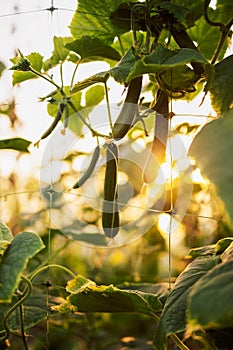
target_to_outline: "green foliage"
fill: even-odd
[[[52,124],[41,137],[42,140],[53,132],[59,120],[78,136],[82,136],[84,126],[88,129],[103,153],[101,142],[112,144],[114,124],[110,111],[108,91],[109,78],[125,86],[132,95],[129,99],[135,106],[128,108],[132,115],[130,126],[119,144],[119,153],[124,156],[114,166],[125,183],[118,186],[117,177],[114,189],[114,200],[124,203],[118,215],[125,215],[122,226],[115,232],[122,230],[129,240],[131,236],[137,237],[147,230],[147,249],[134,252],[131,264],[137,266],[135,260],[141,253],[143,264],[142,275],[147,273],[150,284],[144,284],[145,276],[130,275],[129,263],[123,253],[116,258],[123,261],[113,277],[108,267],[108,276],[101,271],[100,257],[105,253],[97,251],[95,259],[99,267],[93,267],[92,256],[85,255],[85,263],[78,254],[71,260],[67,240],[64,246],[60,243],[67,238],[86,245],[93,244],[98,247],[107,247],[110,242],[101,225],[101,209],[95,210],[96,217],[89,226],[79,218],[73,226],[69,225],[63,230],[48,228],[43,239],[50,250],[54,243],[54,260],[59,259],[56,244],[60,245],[64,261],[63,265],[49,265],[50,257],[40,252],[44,247],[41,238],[32,232],[22,232],[14,236],[4,223],[0,223],[0,310],[1,322],[0,341],[5,341],[13,332],[23,333],[23,328],[30,329],[48,316],[48,297],[50,288],[53,317],[69,329],[69,321],[78,330],[84,313],[90,321],[93,313],[121,313],[122,318],[125,313],[141,314],[157,322],[157,329],[150,330],[150,335],[154,337],[153,347],[158,350],[169,349],[168,337],[181,349],[186,348],[181,339],[200,337],[203,343],[208,342],[202,330],[209,332],[214,328],[221,331],[232,327],[233,255],[232,237],[227,237],[226,227],[215,235],[221,239],[215,244],[211,242],[207,245],[190,249],[188,256],[192,261],[176,268],[178,276],[174,284],[157,283],[158,255],[166,250],[165,238],[160,234],[155,222],[157,203],[151,204],[150,208],[132,224],[124,212],[130,200],[125,190],[130,183],[132,194],[132,208],[136,209],[144,186],[142,176],[146,158],[151,152],[152,137],[149,142],[145,136],[157,131],[154,113],[163,113],[168,126],[169,100],[181,98],[188,100],[200,93],[200,87],[205,86],[204,92],[210,94],[212,106],[221,117],[208,123],[196,134],[189,151],[204,175],[215,185],[217,193],[223,201],[232,226],[233,219],[232,162],[233,143],[232,138],[232,56],[225,57],[232,21],[233,2],[226,0],[217,0],[215,9],[211,9],[206,1],[177,0],[173,1],[79,0],[70,27],[71,37],[53,37],[53,54],[46,60],[40,53],[34,52],[25,57],[19,50],[19,56],[12,59],[13,67],[12,84],[16,85],[30,79],[39,77],[51,85],[51,91],[40,101],[46,101],[48,114],[54,118]],[[92,128],[90,113],[105,99],[107,103],[109,133],[102,134]],[[99,59],[109,65],[106,69],[79,80],[79,66]],[[27,153],[30,141],[19,138],[0,140],[0,149],[13,149]],[[173,201],[179,188],[170,188],[171,194],[163,187],[156,200],[160,201],[165,193],[165,201],[160,212],[172,215]],[[141,90],[143,94],[134,99],[134,78],[149,77],[151,82]],[[52,266],[60,271],[54,274],[55,285],[48,279],[41,284],[33,279],[40,278],[48,268],[50,279]],[[73,68],[69,83],[63,82],[63,72],[68,62]],[[52,208],[60,213],[62,218],[66,219],[59,201],[62,197],[59,191],[57,201]],[[139,152],[130,145],[137,139],[146,145],[144,151]],[[60,70],[60,79],[57,83],[48,72],[52,68]],[[76,275],[64,266],[65,261],[83,273]],[[106,159],[100,153],[100,174],[106,165]],[[129,114],[124,115],[126,108],[121,115],[121,125],[128,120]],[[60,270],[73,277],[67,283]],[[86,278],[85,274],[92,274],[98,283]],[[115,277],[114,286],[110,281],[108,285],[101,282]],[[187,236],[195,235],[195,229],[187,230]],[[43,283],[46,288],[47,303],[42,292]],[[144,92],[150,92],[149,100],[144,101]],[[121,283],[126,279],[139,283]],[[68,157],[66,167],[72,172]],[[98,195],[103,198],[101,183]],[[80,338],[88,332],[85,326]],[[5,67],[0,62],[0,75]],[[105,315],[98,318],[98,322],[103,322]],[[59,282],[67,287],[58,287]],[[126,160],[134,159],[134,164]],[[161,135],[153,134],[154,139]],[[81,149],[78,155],[84,155]],[[147,108],[143,114],[143,107]]]
[[[232,299],[233,281],[233,262],[232,258],[233,246],[231,245],[224,254],[228,254],[231,256],[226,258],[222,257],[223,262],[215,267],[207,274],[200,279],[191,292],[188,313],[189,322],[187,329],[188,332],[192,332],[195,330],[203,328],[225,328],[232,327],[233,315],[233,303]]]
[[[32,142],[18,137],[17,138],[5,139],[0,140],[0,149],[10,149],[17,150],[21,152],[29,152],[28,148],[31,143]]]
[[[147,314],[151,315],[162,310],[162,305],[159,300],[159,295],[150,294],[136,290],[122,290],[111,285],[107,286],[103,285],[100,286],[95,284],[96,283],[79,275],[73,280],[69,281],[66,289],[70,294],[65,305],[58,306],[58,310],[73,310],[77,308],[77,311],[82,312],[133,312]]]
[[[232,168],[233,164],[232,159],[233,142],[232,138],[233,126],[232,120],[233,114],[233,110],[229,110],[223,117],[206,124],[196,136],[190,148],[189,153],[192,157],[194,157],[198,165],[201,169],[203,173],[211,182],[215,184],[216,188],[218,194],[224,202],[227,211],[230,217],[231,223],[233,220],[232,191],[232,186],[231,186],[233,179]],[[224,140],[224,142],[220,142],[220,140]]]
[[[211,255],[197,258],[191,263],[187,267],[181,274],[177,279],[175,284],[171,292],[168,297],[158,324],[154,340],[154,343],[157,350],[162,350],[166,349],[166,339],[169,335],[173,334],[178,333],[185,330],[187,321],[186,318],[186,313],[189,295],[195,284],[199,279],[215,266],[217,258]]]
[[[41,71],[43,63],[43,58],[40,53],[34,52],[27,56],[23,57],[20,54],[19,58],[14,59],[10,60],[14,63],[14,66],[10,69],[15,70],[13,74],[13,85],[15,85],[27,80],[35,78],[37,78],[37,75],[30,71],[30,68],[32,68],[39,72]]]
[[[92,60],[104,58],[104,59],[108,59],[118,61],[121,57],[117,51],[110,46],[105,44],[105,43],[98,38],[93,38],[89,36],[82,36],[81,38],[74,41],[70,42],[65,45],[66,48],[78,54],[81,58],[83,62],[87,62]]]
[[[111,15],[124,0],[118,0],[114,1],[110,0],[92,0],[88,1],[82,0],[78,4],[78,10],[75,14],[72,20],[70,27],[70,31],[74,38],[80,39],[87,34],[92,37],[97,37],[107,44],[111,44],[114,38],[119,35],[122,34],[122,30],[120,30],[113,25],[110,19]]]
[[[27,264],[29,259],[31,258],[42,249],[44,248],[42,241],[39,236],[34,233],[30,232],[20,232],[11,242],[7,248],[2,258],[0,266],[0,302],[2,303],[11,302],[13,294],[19,283],[21,275]]]
[[[6,67],[4,63],[1,61],[0,62],[0,76],[1,76]]]
[[[215,73],[212,85],[210,89],[212,104],[215,110],[219,113],[224,113],[230,109],[233,102],[233,92],[231,88],[231,84],[233,76],[232,70],[233,60],[233,55],[231,55],[221,61],[215,65]]]

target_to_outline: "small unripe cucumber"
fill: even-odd
[[[106,145],[106,164],[104,186],[104,198],[102,210],[102,226],[105,233],[109,238],[113,238],[118,234],[120,222],[119,215],[117,199],[117,183],[118,161],[118,149],[114,142]]]
[[[134,118],[137,111],[138,105],[138,100],[141,92],[142,82],[142,76],[141,76],[131,80],[128,87],[127,94],[125,101],[119,115],[116,120],[113,127],[113,138],[117,140],[123,138],[127,133],[130,129],[133,123]]]
[[[50,135],[57,125],[58,123],[61,119],[63,112],[65,108],[65,104],[64,103],[60,103],[59,106],[57,113],[50,127],[45,131],[41,137],[41,139],[44,139]]]
[[[80,187],[86,182],[93,172],[99,157],[100,153],[100,149],[99,145],[97,145],[93,153],[91,161],[86,171],[75,184],[73,187],[75,189]]]

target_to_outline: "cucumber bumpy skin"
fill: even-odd
[[[113,134],[113,138],[117,140],[123,138],[131,128],[136,112],[137,114],[138,104],[138,100],[141,92],[142,84],[142,76],[141,76],[131,80],[129,84],[126,98],[122,108],[119,115],[116,120],[114,124],[112,132]]]
[[[93,172],[95,168],[97,162],[100,154],[100,149],[99,145],[97,145],[93,153],[91,161],[86,171],[85,172],[75,184],[74,183],[73,189],[76,189],[80,187],[86,182]]]
[[[114,238],[117,234],[119,230],[120,221],[117,200],[116,202],[117,196],[117,183],[118,161],[118,149],[114,142],[106,145],[106,164],[104,186],[104,198],[102,210],[102,225],[105,235],[110,238]]]

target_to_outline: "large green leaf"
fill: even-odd
[[[232,155],[233,151],[233,110],[228,111],[224,117],[210,122],[204,126],[194,139],[189,150],[189,155],[195,159],[202,172],[216,187],[217,194],[220,196],[224,203],[232,223],[233,221],[233,204],[232,200],[233,196],[233,190],[232,186],[233,180],[233,159]]]
[[[121,57],[118,51],[117,51],[113,48],[98,38],[93,38],[89,36],[86,35],[76,40],[68,43],[64,46],[68,49],[75,52],[76,53],[81,57],[83,61],[91,60],[101,58],[107,58],[109,59],[118,61]]]
[[[162,304],[160,303],[158,295],[135,290],[122,290],[111,285],[106,286],[102,285],[98,286],[92,281],[80,275],[79,274],[76,278],[68,282],[67,286],[67,290],[70,294],[67,298],[67,303],[60,306],[60,311],[65,310],[63,309],[71,310],[75,308],[81,312],[131,312],[148,314],[153,316],[156,312],[160,312],[162,308]]]
[[[191,290],[194,284],[204,275],[211,269],[215,266],[216,262],[216,257],[210,255],[206,256],[202,256],[197,258],[187,266],[187,268],[179,275],[169,296],[168,297],[160,319],[158,325],[155,336],[154,341],[154,345],[157,350],[166,350],[166,339],[169,335],[180,332],[185,330],[186,326],[186,311],[188,298]]]
[[[201,17],[195,24],[195,26],[188,30],[188,33],[191,38],[197,45],[198,50],[202,53],[203,56],[210,60],[212,57],[215,51],[217,45],[220,38],[220,32],[218,27],[214,27],[209,25],[204,18],[205,17]],[[222,55],[224,53],[227,47],[227,43],[224,44]]]
[[[15,70],[13,74],[13,78],[12,82],[14,86],[15,85],[27,80],[35,78],[37,78],[37,75],[29,71],[23,71]],[[34,52],[24,58],[30,62],[30,66],[35,70],[39,72],[41,71],[43,63],[43,57],[40,53]],[[17,65],[17,62],[18,58],[15,58],[11,60],[11,61]],[[22,59],[22,57],[21,57],[18,59]],[[14,68],[15,67],[11,68],[14,69]]]
[[[233,91],[232,87],[233,73],[233,54],[215,65],[215,73],[212,85],[210,91],[211,95],[211,99],[212,105],[216,111],[216,112],[220,113],[224,113],[229,109],[233,102]]]
[[[29,152],[28,148],[31,143],[32,142],[18,137],[17,138],[5,139],[0,140],[0,149],[10,149],[17,150],[21,152]]]
[[[111,44],[116,36],[118,36],[122,31],[115,27],[110,20],[111,15],[117,8],[121,3],[126,2],[123,0],[84,0],[79,0],[77,9],[71,23],[70,28],[72,35],[79,40],[82,36],[87,35],[91,37],[97,37],[106,43]]]
[[[191,292],[188,307],[188,326],[187,331],[190,332],[202,328],[230,328],[233,324],[233,297],[232,299],[233,291],[233,245],[231,244],[222,256],[223,262],[215,267],[199,280],[195,285]]]
[[[201,64],[205,67],[207,75],[211,80],[213,72],[212,68],[208,61],[197,51],[192,49],[185,48],[177,50],[172,51],[164,47],[159,45],[152,54],[146,56],[135,63],[134,67],[132,67],[128,76],[126,80],[128,81],[134,78],[143,74],[149,74],[151,73],[156,74],[168,69],[175,68],[180,66],[184,66],[193,62],[197,62]],[[181,87],[183,84],[183,78],[181,75],[180,83]]]
[[[11,302],[13,294],[19,283],[21,274],[25,268],[29,259],[33,257],[37,253],[44,247],[43,243],[39,236],[34,233],[30,232],[22,232],[17,234],[8,247],[2,259],[0,266],[0,303]]]

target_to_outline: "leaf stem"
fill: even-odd
[[[190,350],[181,340],[176,334],[172,334],[169,336],[178,347],[181,350]]]
[[[61,90],[61,86],[60,88],[52,79],[47,77],[41,73],[35,70],[31,67],[30,66],[29,71],[30,71],[36,75],[44,79],[53,85],[58,89]]]
[[[106,82],[104,82],[105,92],[106,99],[107,105],[107,109],[109,122],[111,130],[112,130],[113,126],[111,114],[109,101],[108,90]]]
[[[73,74],[72,75],[70,87],[70,90],[72,90],[74,83],[74,79],[78,68],[80,63],[81,63],[81,58],[77,61]]]
[[[60,70],[61,84],[61,85],[62,90],[64,86],[63,75],[63,66],[61,61],[60,66]]]
[[[90,124],[84,119],[80,112],[79,112],[75,106],[72,101],[68,100],[67,99],[67,104],[71,105],[70,106],[77,115],[88,128],[91,132],[93,136],[93,137],[97,137],[97,136],[106,138],[106,135],[103,134],[98,132],[92,128]],[[62,93],[62,90],[61,91]]]

